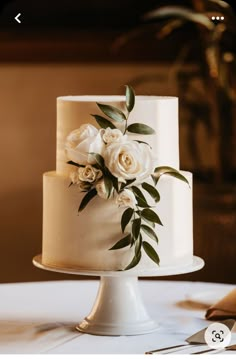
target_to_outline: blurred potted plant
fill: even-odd
[[[121,46],[144,32],[148,33],[152,28],[156,33],[157,40],[161,40],[179,29],[184,29],[190,22],[195,28],[194,38],[187,44],[179,41],[180,54],[173,66],[180,90],[181,102],[188,111],[189,130],[188,135],[189,150],[196,161],[199,170],[201,166],[197,140],[194,132],[197,122],[201,121],[210,135],[214,138],[214,172],[210,179],[215,183],[220,183],[233,180],[235,176],[236,159],[236,142],[235,138],[236,134],[234,116],[236,101],[236,93],[235,89],[236,83],[236,44],[234,40],[236,33],[236,17],[229,4],[221,0],[192,0],[188,6],[182,6],[170,5],[157,8],[144,15],[144,20],[149,23],[121,36],[116,43],[116,46]],[[198,69],[187,75],[184,70],[186,58],[197,42],[200,51],[199,59],[196,63]],[[201,97],[196,88],[190,90],[195,92],[190,100],[189,85],[194,76],[201,77],[204,85],[204,93]],[[218,18],[224,18],[224,21],[217,21]],[[145,82],[145,76],[141,79]]]
[[[216,153],[217,164],[214,177],[215,182],[227,181],[232,179],[233,171],[233,157],[236,151],[234,147],[234,114],[236,99],[235,83],[233,77],[236,67],[234,36],[236,35],[236,18],[229,4],[221,0],[192,0],[192,8],[177,6],[167,6],[156,9],[146,14],[144,19],[155,21],[166,20],[160,30],[159,37],[167,36],[178,28],[185,26],[186,23],[191,22],[195,24],[199,31],[199,37],[201,48],[201,60],[198,65],[207,91],[210,110],[209,115],[215,119],[212,121],[215,125]]]
[[[163,39],[178,30],[183,29],[191,23],[194,30],[194,36],[189,44],[179,41],[180,55],[173,65],[180,89],[182,89],[181,104],[183,97],[188,111],[188,119],[191,125],[188,150],[192,150],[197,160],[197,143],[195,131],[196,123],[200,119],[208,129],[214,139],[215,163],[213,176],[209,179],[212,185],[206,184],[194,186],[195,194],[195,249],[197,253],[206,259],[207,266],[198,279],[217,281],[231,282],[235,280],[233,271],[234,267],[236,218],[236,188],[235,184],[236,152],[236,119],[235,115],[236,103],[236,17],[229,4],[221,0],[191,0],[188,6],[176,6],[174,0],[172,5],[156,8],[143,16],[148,23],[121,36],[114,45],[118,48],[143,33],[150,35],[150,29],[155,32],[157,40]],[[196,62],[197,70],[190,72],[187,79],[184,69],[188,53],[196,44],[200,52]],[[192,78],[201,76],[204,86],[203,96],[195,87],[194,100],[188,97],[190,89],[188,84],[192,82]],[[219,273],[218,266],[224,260],[224,270]],[[207,146],[204,150],[205,156],[209,155]],[[217,21],[223,17],[224,21]],[[197,162],[200,168],[201,163]],[[189,31],[189,27],[185,28]]]

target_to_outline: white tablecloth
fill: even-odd
[[[139,336],[130,336],[110,337],[89,335],[80,333],[74,330],[74,326],[78,323],[89,313],[95,299],[99,284],[99,280],[78,280],[76,281],[62,281],[4,284],[0,284],[0,354],[7,353],[41,353],[80,354],[104,354],[108,353],[119,354],[142,354],[149,350],[172,345],[182,344],[187,337],[210,324],[204,318],[205,310],[199,310],[187,309],[184,302],[186,298],[199,296],[203,298],[211,295],[217,299],[232,289],[232,285],[194,282],[181,282],[146,280],[140,280],[139,284],[144,301],[150,314],[160,325],[158,330],[152,333]],[[234,342],[236,342],[235,334],[233,334]]]

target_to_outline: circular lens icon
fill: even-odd
[[[216,349],[220,348],[224,348],[230,344],[231,338],[231,332],[229,328],[225,325],[221,323],[212,323],[206,330],[204,336],[206,342],[210,348]]]

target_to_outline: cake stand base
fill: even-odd
[[[155,277],[173,274],[179,274],[191,272],[201,269],[204,265],[204,261],[198,257],[193,257],[193,261],[191,265],[186,266],[159,268],[145,271],[133,269],[128,271],[93,271],[71,268],[65,268],[54,266],[50,266],[42,264],[41,254],[33,259],[33,264],[38,267],[46,270],[79,275],[90,275],[101,276],[100,285],[96,300],[91,312],[76,328],[81,332],[98,335],[116,336],[119,335],[135,335],[148,333],[154,331],[158,328],[158,324],[150,318],[147,312],[140,293],[138,283],[138,276],[155,276]]]
[[[143,303],[139,290],[138,281],[138,277],[107,277],[101,276],[100,285],[96,301],[91,312],[76,328],[80,331],[93,334],[104,335],[134,335],[146,333],[156,330],[158,326],[149,316]]]

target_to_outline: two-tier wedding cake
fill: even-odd
[[[143,269],[189,265],[193,259],[192,211],[192,173],[179,170],[178,115],[178,97],[134,96],[132,88],[127,87],[126,96],[67,96],[57,98],[57,160],[56,171],[45,173],[43,177],[43,242],[42,261],[44,265],[68,268],[95,270],[121,270],[135,267]]]

